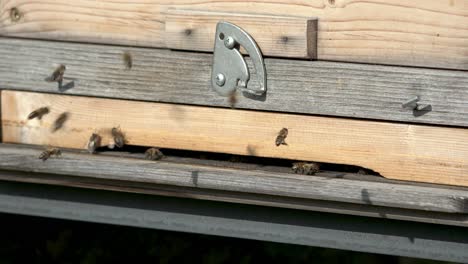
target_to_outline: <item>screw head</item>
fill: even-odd
[[[236,42],[233,37],[230,37],[230,36],[226,38],[225,37],[224,42],[225,46],[229,49],[233,49],[236,44]]]
[[[219,86],[223,86],[225,84],[226,80],[226,78],[224,74],[220,73],[218,73],[215,78],[216,82],[217,85]]]

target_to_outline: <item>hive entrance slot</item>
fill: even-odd
[[[288,159],[270,158],[220,153],[210,152],[194,151],[175,149],[162,148],[161,151],[164,155],[161,161],[189,164],[195,164],[236,169],[259,170],[287,173],[294,173],[293,169],[293,164],[300,162],[319,164],[320,172],[332,173],[327,176],[339,178],[347,174],[357,174],[373,176],[380,176],[379,174],[371,170],[357,166],[327,163],[316,163],[312,161],[301,161]],[[120,149],[110,149],[106,147],[97,148],[97,154],[140,159],[145,159],[145,153],[149,147],[131,145],[127,145]]]

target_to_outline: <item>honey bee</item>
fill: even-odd
[[[276,139],[276,146],[284,145],[288,145],[287,144],[285,141],[285,140],[288,134],[288,130],[287,128],[283,128],[279,133]]]
[[[58,157],[62,156],[61,155],[61,151],[60,149],[51,147],[52,148],[49,148],[40,154],[39,159],[45,161],[50,158],[50,157],[54,155]]]
[[[123,56],[123,61],[126,68],[128,70],[132,68],[133,61],[132,58],[132,54],[131,56],[130,52],[126,51],[125,53],[124,51],[122,58]]]
[[[43,116],[49,113],[49,108],[47,107],[42,107],[38,109],[37,109],[29,114],[28,116],[28,120],[34,119],[35,118],[39,118],[37,119],[41,120]]]
[[[163,153],[157,148],[149,148],[145,153],[145,159],[150,160],[159,160],[164,157]]]
[[[361,175],[365,175],[369,174],[368,171],[362,168],[360,168],[356,173]]]
[[[63,112],[65,113],[60,114],[58,118],[55,121],[52,127],[52,132],[55,132],[63,127],[64,123],[68,120],[69,114],[67,112]]]
[[[303,162],[295,162],[297,163],[293,163],[292,170],[294,173],[298,174],[309,175],[313,175],[318,172],[320,171],[320,166],[318,163],[310,162],[311,163]]]
[[[237,93],[235,89],[229,96],[229,104],[231,108],[235,108],[235,104],[236,105],[238,100],[237,99]]]
[[[120,128],[115,128],[114,126],[111,131],[114,141],[116,147],[122,148],[125,144],[125,140],[126,142],[124,135],[121,130]]]
[[[61,83],[63,81],[63,77],[66,69],[66,66],[62,64],[60,64],[49,77],[48,76],[45,80],[49,82],[57,82]]]
[[[100,145],[101,141],[101,136],[95,133],[93,133],[90,138],[87,145],[87,149],[89,153],[94,154],[96,150]]]

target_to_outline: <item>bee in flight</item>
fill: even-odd
[[[235,90],[229,95],[229,99],[228,99],[230,107],[233,108],[235,108],[235,106],[237,103],[238,102],[237,97],[237,91]]]
[[[28,116],[28,120],[30,120],[36,118],[40,120],[41,120],[43,116],[49,113],[49,108],[47,107],[42,107],[40,108],[35,110],[31,112]]]
[[[150,160],[159,160],[164,157],[163,153],[158,149],[160,148],[149,148],[145,153],[145,159]]]
[[[55,132],[63,127],[64,123],[68,120],[69,116],[70,115],[66,112],[60,114],[58,118],[57,118],[53,124],[52,128],[52,132]]]
[[[123,56],[122,54],[124,64],[127,70],[130,70],[131,69],[133,65],[133,61],[132,56],[130,53],[130,52],[127,51],[123,53]]]
[[[50,158],[50,157],[56,155],[54,156],[60,157],[61,155],[61,150],[57,148],[51,147],[47,149],[40,154],[39,159],[45,161]]]
[[[282,128],[277,137],[275,142],[276,144],[276,146],[284,145],[288,145],[287,144],[285,141],[285,140],[288,134],[288,129],[286,128]]]
[[[292,170],[294,173],[298,174],[309,175],[313,175],[318,172],[320,171],[320,165],[317,163],[313,162],[307,163],[309,162],[295,162],[297,163],[293,163]]]

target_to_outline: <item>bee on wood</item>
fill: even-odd
[[[124,135],[121,130],[120,128],[115,128],[114,126],[111,131],[114,141],[116,147],[122,148],[125,144],[125,140],[126,142]]]
[[[39,159],[45,161],[50,158],[50,157],[56,155],[54,156],[60,157],[61,155],[61,151],[60,149],[51,147],[52,148],[49,148],[40,154]]]
[[[313,175],[318,172],[320,171],[320,166],[318,163],[310,162],[312,163],[302,162],[295,162],[297,163],[293,163],[292,170],[294,173],[298,174],[309,175]]]
[[[50,76],[45,79],[48,82],[56,82],[60,83],[63,81],[63,77],[66,69],[65,65],[61,64],[54,70],[54,71]]]
[[[87,145],[87,149],[90,154],[94,154],[97,148],[100,146],[101,142],[101,136],[95,133],[93,133],[90,138]]]
[[[66,112],[65,112],[61,114],[60,114],[58,118],[55,121],[52,127],[52,132],[55,132],[63,127],[64,123],[68,120],[69,116],[70,115]]]
[[[365,172],[367,171],[361,168],[355,173],[362,175],[366,175],[369,173]]]
[[[288,145],[287,144],[285,141],[285,140],[288,134],[288,130],[287,128],[283,128],[279,133],[276,139],[276,146],[284,145]]]
[[[237,103],[238,102],[237,97],[237,93],[235,89],[229,96],[229,99],[228,99],[230,107],[233,108],[235,108],[235,106]]]
[[[130,52],[126,51],[127,52],[124,52],[122,56],[124,64],[127,70],[128,70],[132,68],[133,63],[132,54],[131,56]]]
[[[145,159],[150,160],[159,160],[164,157],[163,153],[157,148],[149,148],[145,153]]]
[[[28,120],[34,119],[35,118],[39,118],[37,119],[41,120],[43,116],[49,113],[49,108],[47,107],[42,107],[40,108],[35,110],[28,115]]]

